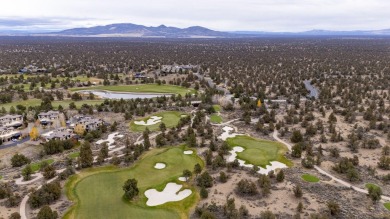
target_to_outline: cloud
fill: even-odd
[[[388,10],[390,6],[390,1],[386,0],[261,0],[144,0],[81,0],[54,1],[50,0],[15,0],[2,2],[0,9],[0,29],[35,28],[39,29],[43,28],[50,29],[65,29],[75,27],[85,27],[115,23],[133,23],[151,26],[157,26],[163,24],[170,26],[186,27],[195,25],[199,25],[218,30],[286,31],[299,31],[315,29],[343,30],[370,29],[384,29],[390,27],[390,14]]]

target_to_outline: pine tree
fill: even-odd
[[[85,141],[83,145],[80,148],[80,157],[79,157],[82,169],[83,168],[87,168],[92,166],[93,164],[93,157],[90,143],[86,141]]]

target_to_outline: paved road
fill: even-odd
[[[364,189],[354,186],[348,182],[344,181],[345,180],[340,179],[333,175],[320,168],[319,166],[315,165],[314,168],[316,170],[320,173],[329,177],[334,181],[344,186],[352,189],[356,191],[361,193],[368,194],[368,190]],[[286,142],[278,137],[278,132],[276,129],[273,134],[274,139],[286,145],[291,152],[292,145]],[[390,197],[382,195],[382,197],[381,197],[383,202],[388,201],[390,201]]]
[[[1,146],[0,145],[0,149],[3,149],[16,146],[19,144],[25,143],[26,142],[30,140],[30,137],[26,137],[28,138],[25,138],[19,141],[10,143],[9,144],[5,144]]]

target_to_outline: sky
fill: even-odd
[[[296,32],[316,29],[337,30],[374,30],[390,28],[390,0],[384,0],[0,0],[0,30],[18,30],[35,32],[53,30],[60,30],[78,27],[87,27],[117,23],[131,23],[152,26],[164,25],[177,27],[202,26],[215,30],[224,31],[244,31]]]

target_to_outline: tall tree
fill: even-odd
[[[79,156],[81,167],[84,168],[91,167],[93,164],[93,157],[90,143],[87,141],[86,141],[81,145],[80,150],[80,158]]]

